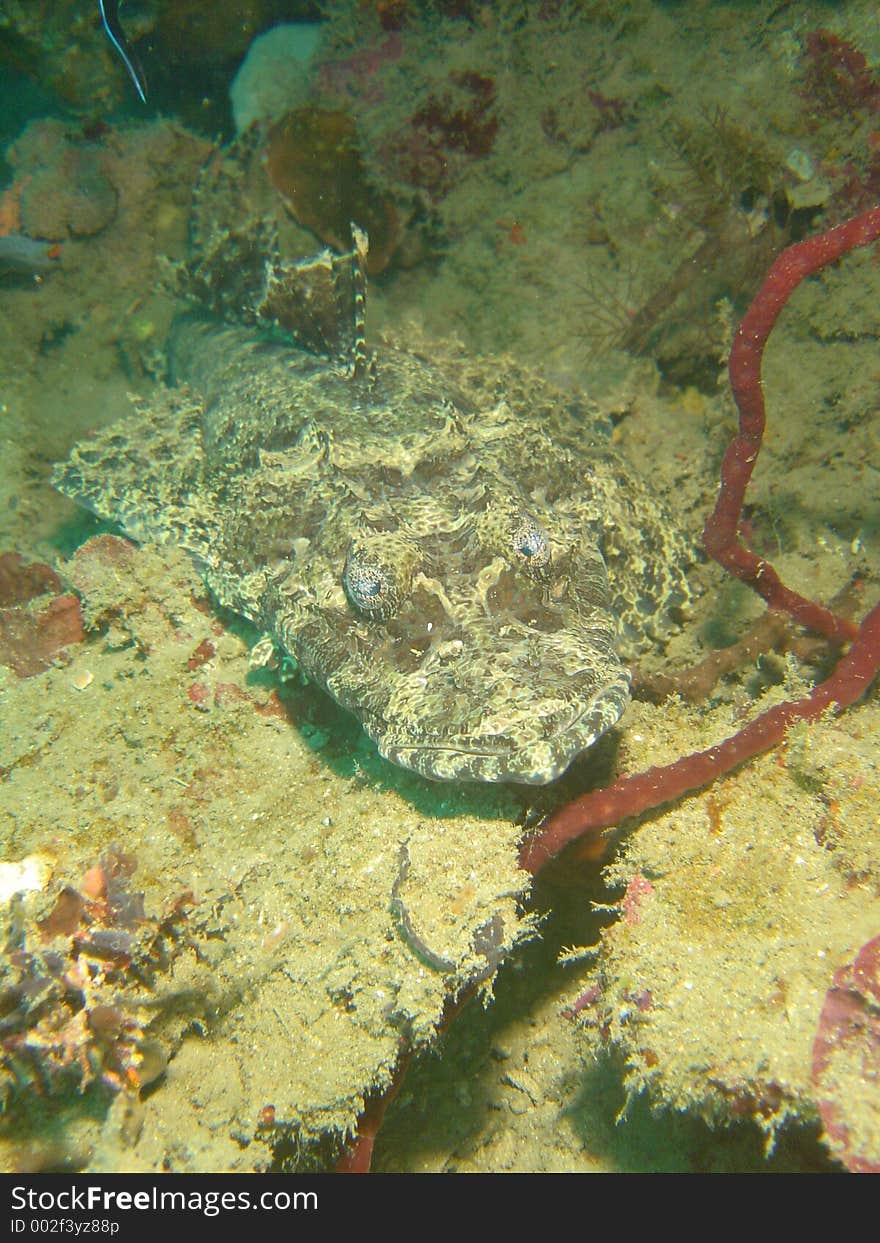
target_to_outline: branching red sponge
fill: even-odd
[[[716,746],[685,756],[670,764],[620,778],[607,787],[586,794],[552,813],[522,846],[520,865],[534,874],[573,840],[591,836],[599,839],[602,831],[703,787],[780,742],[794,721],[816,719],[829,707],[845,708],[863,696],[880,668],[880,603],[857,625],[784,586],[773,566],[744,547],[738,533],[745,491],[760,449],[766,420],[761,377],[763,350],[781,310],[801,281],[856,248],[872,243],[880,234],[880,204],[848,222],[787,249],[777,258],[737,331],[729,362],[731,384],[739,413],[739,431],[724,455],[718,501],[706,524],[703,539],[707,552],[730,572],[753,587],[773,609],[785,611],[802,624],[833,639],[853,641],[831,676],[801,700],[776,705]]]

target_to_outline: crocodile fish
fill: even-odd
[[[629,676],[617,648],[656,637],[669,613],[687,600],[691,548],[642,478],[609,448],[607,423],[586,397],[559,392],[509,358],[474,358],[457,345],[412,337],[382,340],[375,356],[367,354],[363,334],[366,239],[355,229],[353,251],[289,265],[254,235],[224,236],[216,254],[185,269],[185,293],[202,308],[179,317],[169,339],[169,385],[75,449],[53,477],[57,487],[139,541],[175,542],[194,554],[217,601],[256,623],[278,651],[358,718],[384,758],[436,779],[548,783],[619,720],[629,700]],[[222,322],[231,307],[242,322]]]

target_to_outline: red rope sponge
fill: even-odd
[[[773,566],[746,548],[739,538],[739,525],[745,492],[761,446],[765,425],[765,409],[761,373],[764,348],[783,306],[802,280],[829,265],[851,250],[872,243],[880,234],[880,204],[859,216],[820,235],[801,241],[782,252],[772,265],[759,292],[746,313],[736,333],[729,360],[729,376],[739,415],[739,431],[729,446],[722,461],[720,489],[715,508],[705,524],[702,542],[707,553],[728,571],[755,589],[772,609],[784,610],[801,624],[833,639],[853,639],[857,625],[784,586]]]
[[[778,744],[794,721],[817,719],[828,707],[846,708],[863,696],[880,669],[880,603],[874,607],[859,626],[786,587],[770,564],[747,549],[739,539],[739,525],[745,492],[761,446],[766,418],[761,376],[763,350],[781,310],[801,281],[851,250],[868,244],[880,237],[880,208],[880,204],[854,219],[788,248],[777,258],[738,329],[729,360],[730,379],[739,414],[739,431],[724,455],[718,501],[704,528],[703,542],[707,552],[727,570],[754,588],[772,608],[787,612],[800,623],[832,639],[853,641],[831,676],[800,700],[778,704],[717,745],[683,757],[671,764],[622,777],[605,788],[588,793],[552,813],[522,846],[519,865],[534,874],[569,843],[588,834],[600,838],[601,831],[704,787],[746,761]]]
[[[551,814],[520,850],[520,866],[534,874],[574,839],[615,826],[628,817],[638,815],[704,787],[746,761],[780,743],[789,727],[798,720],[815,720],[829,707],[847,708],[863,696],[880,668],[880,603],[864,619],[851,646],[830,677],[800,700],[781,703],[764,712],[735,734],[708,750],[692,753],[668,765],[625,776],[602,789],[589,792]]]

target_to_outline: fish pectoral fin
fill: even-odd
[[[133,411],[75,446],[66,462],[55,467],[50,481],[56,488],[100,517],[118,523],[129,536],[138,541],[177,542],[199,556],[205,554],[208,528],[200,485],[203,473],[202,429],[204,412],[202,402],[187,386],[159,387],[149,398],[131,397]]]

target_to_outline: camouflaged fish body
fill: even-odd
[[[254,621],[304,672],[359,718],[386,758],[431,778],[549,782],[619,719],[629,699],[629,677],[617,654],[618,631],[650,636],[662,623],[663,610],[686,600],[689,548],[634,471],[608,451],[602,421],[585,400],[561,395],[506,359],[473,359],[452,345],[385,341],[372,367],[361,342],[363,242],[351,254],[287,268],[272,263],[254,291],[256,268],[244,278],[253,315],[336,357],[329,359],[257,327],[186,316],[175,325],[169,345],[172,385],[76,450],[55,475],[56,485],[138,539],[180,543],[197,558],[218,601]],[[189,284],[216,312],[208,271],[190,269]],[[341,297],[355,326],[333,336]]]

